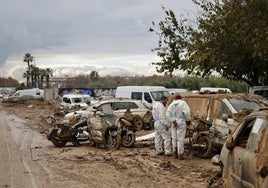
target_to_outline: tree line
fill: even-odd
[[[11,77],[4,78],[6,77],[0,77],[0,87],[17,87],[19,84],[18,80],[15,79]]]
[[[124,77],[118,76],[111,76],[99,77],[93,80],[91,79],[90,75],[81,75],[74,77],[68,81],[68,80],[62,86],[66,88],[89,88],[93,89],[104,88],[110,88],[114,89],[118,86],[132,85],[149,86],[164,86],[168,88],[183,88],[191,91],[194,90],[198,90],[202,87],[221,87],[228,88],[237,93],[243,93],[247,92],[248,88],[247,84],[244,82],[242,82],[231,80],[221,77],[212,76],[204,78],[199,76],[173,76],[171,79],[168,75],[162,76],[158,75],[146,76]]]
[[[222,77],[218,77],[212,76],[204,78],[199,76],[173,76],[171,79],[168,75],[164,76],[155,75],[149,76],[124,77],[118,76],[92,77],[92,75],[79,75],[68,80],[61,86],[64,88],[89,88],[93,89],[104,88],[111,88],[115,89],[117,86],[132,85],[141,85],[164,86],[168,88],[183,88],[189,90],[198,90],[202,87],[223,87],[230,88],[233,92],[237,92],[241,93],[247,92],[248,87],[246,83],[227,79]],[[0,87],[17,87],[17,89],[23,89],[17,80],[10,78],[0,78]]]

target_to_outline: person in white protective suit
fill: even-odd
[[[165,105],[167,101],[167,97],[162,97],[160,101],[159,102],[155,102],[153,106],[152,113],[154,121],[155,137],[155,147],[158,155],[162,155],[164,154],[167,156],[172,156],[171,145],[171,137],[170,135],[168,123],[166,117],[166,110]],[[163,140],[164,142],[164,152],[163,149]]]
[[[175,159],[176,158],[183,159],[185,158],[184,153],[184,142],[186,131],[186,127],[190,122],[190,109],[188,105],[185,101],[181,100],[181,95],[177,94],[174,101],[167,107],[166,113],[166,117],[169,122],[170,122],[171,126],[171,131],[172,147]]]

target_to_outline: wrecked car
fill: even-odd
[[[105,105],[110,105],[112,109],[114,114],[119,118],[125,115],[125,111],[126,112],[128,108],[133,116],[133,120],[135,123],[135,125],[141,129],[146,128],[144,129],[149,128],[149,130],[152,126],[151,127],[152,116],[150,110],[149,110],[143,105],[141,101],[137,100],[130,99],[124,98],[109,98],[111,99],[102,100],[97,103],[93,105],[92,105],[85,110],[80,110],[66,114],[64,118],[65,122],[74,119],[74,116],[76,117],[79,116],[87,116],[93,113],[94,109],[98,109],[96,110],[101,111],[102,107]],[[80,118],[75,118],[75,119],[79,119]]]
[[[237,187],[260,188],[268,187],[268,108],[264,108],[257,111],[255,111],[242,120],[232,134],[229,135],[226,142],[223,147],[220,155],[220,159],[222,168],[222,183],[223,187],[228,188]]]
[[[183,100],[187,102],[190,108],[191,112],[192,125],[199,128],[201,127],[205,127],[205,129],[201,129],[201,131],[194,131],[198,134],[194,134],[195,138],[195,146],[199,147],[200,157],[205,158],[211,157],[215,151],[219,152],[225,142],[227,137],[237,126],[241,119],[250,113],[254,110],[267,106],[268,104],[266,99],[258,95],[250,94],[219,93],[213,94],[203,94],[198,93],[194,94],[181,94]],[[175,96],[173,96],[169,99],[168,103],[169,105]],[[194,127],[192,130],[196,130]]]

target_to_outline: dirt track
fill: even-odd
[[[62,148],[57,148],[53,146],[51,142],[46,139],[46,133],[48,126],[40,123],[40,118],[53,113],[53,106],[45,103],[40,104],[34,102],[30,102],[25,104],[0,104],[0,144],[1,148],[0,179],[0,187],[95,187],[162,187],[208,187],[208,180],[212,176],[220,169],[212,164],[211,159],[201,159],[197,157],[181,161],[165,156],[156,156],[155,151],[153,147],[136,145],[134,148],[125,148],[121,147],[120,150],[113,151],[89,146],[85,143],[80,147],[74,147],[70,144]],[[138,134],[144,134],[147,132],[142,132]]]

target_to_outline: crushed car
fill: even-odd
[[[222,147],[225,142],[228,135],[236,128],[238,124],[241,120],[243,118],[254,110],[264,107],[267,107],[268,104],[266,99],[258,95],[250,94],[225,93],[207,94],[196,93],[194,94],[181,94],[183,100],[187,102],[191,110],[191,115],[192,123],[190,127],[188,127],[188,136],[190,136],[190,148],[196,150],[199,156],[203,158],[208,158],[212,156],[215,152],[219,153]],[[168,103],[169,105],[173,101],[175,96],[170,96]]]
[[[268,108],[264,108],[253,112],[241,121],[235,130],[228,137],[221,151],[220,158],[222,170],[222,186],[226,188],[238,187],[257,188],[261,188],[268,187]]]
[[[90,106],[85,110],[80,110],[72,112],[66,114],[64,118],[65,123],[74,119],[76,119],[74,120],[80,119],[76,117],[88,116],[93,113],[93,112],[96,108],[99,112],[100,111],[104,105],[110,105],[113,111],[117,118],[119,118],[125,116],[129,116],[125,118],[131,118],[134,123],[136,127],[139,127],[139,129],[152,129],[152,116],[150,110],[143,105],[141,101],[137,100],[130,99],[124,98],[109,98],[111,99],[102,100]],[[128,109],[128,113],[126,113],[127,111]]]

